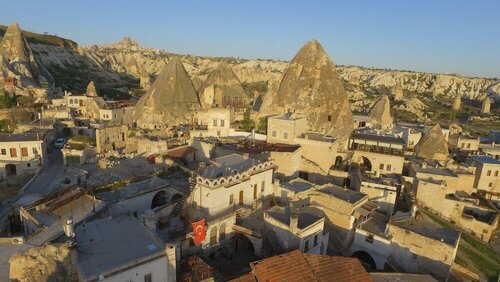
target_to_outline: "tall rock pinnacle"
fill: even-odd
[[[335,66],[318,41],[312,40],[305,44],[298,52],[285,71],[278,91],[271,106],[273,112],[284,112],[286,111],[304,114],[307,118],[310,130],[330,134],[337,137],[343,138],[349,135],[353,129],[353,121],[347,94],[339,77],[335,70]]]
[[[18,76],[29,81],[29,83],[39,83],[40,68],[27,41],[23,35],[21,30],[18,24],[14,22],[7,29],[0,43],[0,57],[3,57],[4,65],[0,66],[0,70],[4,73],[4,77],[9,71]]]
[[[198,95],[191,80],[182,63],[177,57],[173,57],[163,69],[158,76],[146,94],[138,101],[135,111],[135,119],[139,127],[152,129],[173,126],[182,123],[187,123],[191,121],[191,114],[201,107]]]
[[[392,127],[393,123],[393,118],[390,111],[391,109],[389,97],[385,95],[377,101],[371,110],[370,115],[370,122],[377,128],[385,129]]]
[[[244,106],[249,104],[250,100],[245,93],[238,78],[231,67],[224,61],[223,61],[210,73],[205,81],[202,85],[199,90],[201,104],[202,104],[204,108],[231,106]]]
[[[426,160],[446,161],[448,157],[448,147],[446,139],[443,133],[439,124],[437,124],[428,131],[423,135],[417,144],[414,149],[414,155],[418,157],[422,158]]]

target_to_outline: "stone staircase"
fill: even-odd
[[[187,200],[188,196],[189,197],[196,186],[196,175],[193,173],[192,173],[189,179],[189,191],[179,200],[177,202],[172,211],[170,215],[171,217],[175,217],[179,216],[180,212],[181,212],[184,205]]]

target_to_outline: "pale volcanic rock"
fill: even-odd
[[[71,260],[70,248],[68,244],[54,245],[49,244],[44,246],[31,248],[25,252],[15,254],[9,259],[10,267],[10,280],[22,282],[39,281],[78,281],[78,277],[75,265],[76,261]]]
[[[422,158],[426,160],[446,161],[448,158],[448,147],[447,142],[439,124],[437,124],[422,136],[420,140],[417,144],[414,149],[414,155],[417,157]]]
[[[86,92],[86,96],[91,97],[96,97],[98,96],[97,92],[96,87],[93,81],[92,81],[87,85]]]
[[[461,107],[461,96],[457,94],[454,99],[453,107],[452,107],[454,111],[459,111]]]
[[[395,101],[399,101],[403,100],[404,94],[404,90],[401,84],[402,83],[397,82],[392,88],[392,92]]]
[[[267,99],[271,98],[273,102],[264,103],[271,107],[270,112],[281,113],[289,111],[299,113],[306,116],[309,124],[309,129],[313,131],[322,132],[341,138],[348,136],[353,131],[353,122],[352,115],[347,95],[342,82],[336,72],[334,65],[318,41],[312,40],[304,45],[298,52],[285,71],[278,92],[274,95],[266,95]]]
[[[18,24],[14,22],[7,29],[0,43],[0,57],[4,57],[0,62],[0,70],[4,73],[3,77],[10,76],[17,76],[22,79],[24,84],[38,84],[40,72],[39,66],[28,43],[21,30]]]
[[[377,101],[373,107],[370,112],[370,121],[376,128],[380,128],[384,129],[392,127],[393,122],[393,118],[391,114],[391,108],[390,101],[388,96],[385,95]]]
[[[135,119],[140,127],[159,128],[171,126],[181,123],[187,123],[191,121],[191,115],[201,107],[198,95],[191,80],[179,58],[173,57],[160,73],[146,94],[140,98],[135,109]]]
[[[201,103],[204,108],[210,108],[216,104],[221,106],[228,101],[241,100],[243,104],[248,104],[250,100],[242,88],[240,80],[235,74],[232,68],[223,60],[209,75],[198,91]]]
[[[427,106],[417,98],[411,98],[400,105],[396,106],[395,107],[396,110],[400,110],[408,112],[416,115],[419,122],[427,122],[430,120],[426,117],[425,113]]]

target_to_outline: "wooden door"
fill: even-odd
[[[244,192],[243,190],[239,192],[239,204],[241,205],[243,204]]]

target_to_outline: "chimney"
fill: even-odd
[[[298,215],[296,213],[292,213],[290,216],[290,230],[292,233],[296,233],[298,230]]]
[[[72,218],[70,218],[66,220],[64,226],[63,224],[63,229],[65,234],[68,238],[72,239],[75,237],[74,228],[74,224]]]

